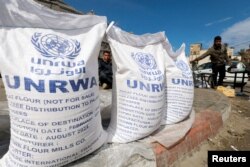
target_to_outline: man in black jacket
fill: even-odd
[[[102,59],[99,59],[99,75],[100,87],[101,85],[103,89],[107,89],[112,88],[112,78],[113,80],[112,75],[113,75],[112,70],[112,65],[111,56],[109,51],[105,51],[104,50]]]
[[[213,80],[215,86],[224,84],[223,83],[223,80],[225,76],[225,65],[230,63],[230,61],[227,54],[227,50],[225,45],[222,45],[221,37],[220,36],[216,36],[214,39],[214,43],[212,47],[208,49],[208,51],[203,54],[199,57],[189,62],[191,62],[198,61],[208,56],[210,56],[211,62],[212,64]],[[219,73],[219,79],[217,83],[217,77]]]

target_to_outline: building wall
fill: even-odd
[[[200,53],[202,48],[202,44],[200,43],[193,43],[195,44],[191,44],[190,47],[190,52],[189,61],[193,60],[199,56],[200,55],[202,54]]]
[[[190,47],[190,55],[200,55],[200,51],[202,48],[202,44],[201,43],[197,43],[195,44],[191,44]]]
[[[240,56],[238,56],[242,58],[242,62],[246,64],[244,65],[248,65],[247,66],[250,71],[250,49],[246,49],[245,52],[245,54]]]
[[[210,56],[207,56],[207,57],[199,61],[198,64],[199,65],[209,62],[210,62]],[[208,49],[204,50],[206,49],[202,50],[201,49],[200,55],[204,54],[207,50]]]
[[[51,9],[58,11],[70,13],[79,14],[83,14],[83,13],[78,11],[72,7],[64,3],[63,0],[33,0]]]

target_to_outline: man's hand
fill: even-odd
[[[228,60],[227,65],[231,66],[233,64],[231,63],[233,62],[229,61]]]
[[[195,60],[191,60],[190,63],[192,64],[198,62],[198,60],[194,59]]]

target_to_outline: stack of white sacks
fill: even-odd
[[[9,150],[0,161],[0,167],[25,166],[29,167],[62,166],[87,155],[99,148],[106,142],[126,143],[147,137],[155,131],[162,125],[178,123],[188,117],[192,109],[193,97],[193,83],[192,74],[185,56],[185,46],[174,52],[163,32],[154,34],[136,35],[125,32],[113,25],[107,32],[108,41],[111,47],[113,58],[113,80],[111,121],[106,133],[103,129],[101,123],[97,59],[100,49],[100,45],[106,30],[106,18],[98,16],[87,16],[68,14],[53,11],[39,5],[32,1],[22,0],[0,1],[0,59],[1,63],[0,70],[4,82],[9,105],[11,124],[11,138]]]
[[[112,105],[111,122],[108,131],[109,134],[108,141],[125,143],[139,139],[147,136],[156,130],[162,125],[177,123],[185,119],[190,113],[192,109],[193,97],[193,81],[192,74],[185,56],[185,46],[183,45],[177,52],[173,52],[170,44],[162,32],[154,34],[147,34],[139,36],[122,31],[120,28],[113,26],[108,32],[108,40],[111,47],[113,58],[113,76]]]

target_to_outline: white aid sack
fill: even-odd
[[[97,59],[99,52],[102,39],[106,29],[106,17],[90,16],[68,14],[54,11],[40,5],[31,0],[7,0],[5,1],[0,1],[0,60],[1,64],[0,69],[4,83],[8,100],[11,124],[11,137],[9,149],[5,155],[0,161],[0,167],[49,167],[62,166],[82,157],[101,147],[106,140],[107,135],[104,131],[101,124],[98,78],[98,66]]]
[[[165,59],[166,77],[165,98],[166,101],[164,109],[164,116],[162,121],[162,125],[168,124],[172,124],[177,123],[187,118],[191,112],[193,103],[194,91],[192,72],[188,64],[187,59],[185,55],[185,45],[183,44],[180,49],[175,52],[173,51],[171,46],[168,40],[164,45],[166,50]]]
[[[114,26],[108,31],[108,40],[111,47],[113,58],[113,79],[112,106],[111,121],[108,130],[108,142],[114,142],[125,143],[140,139],[149,135],[157,129],[159,128],[162,117],[162,111],[164,104],[164,50],[162,43],[165,39],[164,33],[148,34],[142,35],[140,36],[125,32]]]

